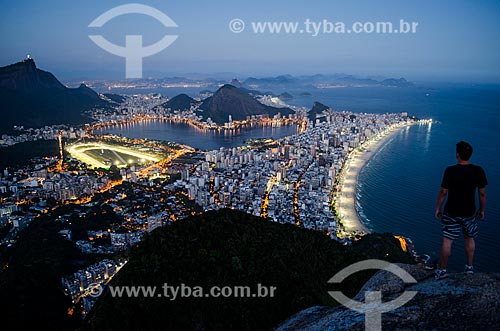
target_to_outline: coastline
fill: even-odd
[[[98,129],[103,128],[118,126],[149,121],[165,121],[185,124],[201,131],[208,132],[212,131],[233,132],[245,128],[262,126],[263,127],[276,127],[292,125],[296,125],[303,130],[305,130],[304,121],[294,118],[280,118],[276,119],[264,118],[248,120],[236,121],[222,125],[213,124],[209,125],[197,119],[187,117],[183,117],[159,115],[134,115],[133,117],[116,121],[85,123],[85,132],[89,135],[93,135],[93,132]]]
[[[343,178],[340,191],[337,194],[336,205],[336,209],[343,225],[343,233],[371,233],[363,223],[356,209],[356,188],[360,171],[377,152],[383,146],[397,133],[411,124],[406,123],[393,126],[382,132],[378,138],[372,139],[364,143],[358,148],[354,149],[347,157],[344,165],[339,175]]]

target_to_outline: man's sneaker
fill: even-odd
[[[474,272],[473,266],[471,265],[466,265],[465,268],[465,273],[468,274],[473,274]]]
[[[436,269],[435,274],[435,279],[438,280],[445,278],[447,278],[449,276],[446,270],[447,269]]]
[[[424,264],[424,269],[427,270],[433,270],[437,268],[438,261],[436,260],[438,259],[436,259],[431,262],[427,261]]]

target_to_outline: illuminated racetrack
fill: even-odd
[[[135,163],[143,164],[149,162],[157,162],[162,159],[158,156],[127,147],[112,145],[101,143],[78,143],[65,147],[71,156],[80,161],[95,167],[108,169],[113,163],[119,167],[125,167]]]

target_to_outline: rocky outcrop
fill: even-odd
[[[62,124],[81,124],[91,121],[84,113],[95,107],[108,107],[108,102],[100,98],[98,94],[83,84],[76,88],[68,88],[59,82],[55,76],[49,72],[38,69],[33,59],[29,58],[20,62],[0,68],[0,113],[2,117],[0,124],[0,133],[9,132],[14,125],[29,127],[40,127],[45,125]]]
[[[312,121],[315,121],[317,116],[322,114],[324,112],[331,108],[319,102],[314,102],[314,103],[311,109],[308,114],[308,118]]]
[[[52,73],[38,69],[33,59],[29,58],[20,62],[3,67],[0,67],[0,88],[6,88],[19,91],[28,92],[39,89],[58,89],[62,90],[66,87],[58,81]]]
[[[417,280],[417,284],[406,284],[396,276],[385,271],[380,271],[371,278],[353,299],[364,303],[365,291],[381,291],[385,302],[397,298],[405,291],[414,291],[418,292],[416,296],[402,307],[382,315],[382,330],[500,330],[500,275],[488,273],[477,273],[473,275],[468,275],[461,273],[452,274],[449,278],[435,281],[433,272],[427,271],[416,265],[400,265]],[[277,329],[281,331],[290,330],[365,330],[365,322],[364,315],[341,306],[333,308],[315,306],[300,312],[290,318],[280,325]]]

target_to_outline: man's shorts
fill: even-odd
[[[454,240],[459,238],[460,234],[460,230],[462,230],[463,235],[469,237],[474,238],[478,233],[478,229],[476,217],[475,215],[470,217],[451,217],[445,214],[444,214],[441,220],[442,225],[443,237],[445,237]]]

